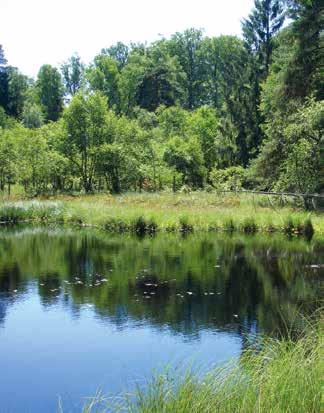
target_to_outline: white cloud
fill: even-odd
[[[147,0],[0,0],[0,14],[1,18],[0,33],[0,42],[4,48],[9,64],[19,67],[22,72],[31,76],[35,76],[40,66],[45,63],[58,65],[76,51],[86,63],[91,60],[103,47],[108,47],[119,40],[127,43],[131,41],[151,42],[159,38],[159,33],[167,37],[173,33],[190,27],[203,28],[207,35],[232,34],[240,34],[240,20],[247,16],[253,5],[253,0],[165,0],[161,1]]]

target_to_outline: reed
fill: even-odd
[[[287,412],[292,413],[316,413],[321,411],[321,397],[323,370],[323,328],[318,321],[308,326],[306,330],[298,335],[284,340],[266,338],[262,343],[260,348],[251,348],[245,351],[238,362],[229,363],[201,377],[191,371],[184,374],[175,375],[169,372],[155,376],[145,385],[138,388],[134,394],[121,395],[117,398],[106,398],[98,393],[84,409],[84,413],[99,412],[156,413],[234,413],[252,413],[256,412],[279,413]]]

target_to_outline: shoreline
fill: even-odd
[[[309,239],[315,234],[324,235],[324,215],[319,212],[309,212],[291,206],[271,208],[265,204],[263,199],[256,200],[250,196],[221,196],[203,192],[190,194],[148,194],[127,194],[119,196],[103,195],[103,194],[72,197],[59,196],[54,198],[27,200],[5,200],[0,203],[0,221],[1,225],[24,223],[43,223],[50,224],[54,223],[101,229],[113,233],[121,233],[154,234],[158,232],[176,232],[180,233],[199,232],[235,232],[248,234],[261,233],[283,233],[289,236],[303,236]]]

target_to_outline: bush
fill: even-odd
[[[221,190],[232,190],[234,191],[242,189],[245,183],[246,179],[246,170],[242,167],[238,166],[236,167],[232,167],[225,169],[217,169],[215,168],[211,170],[210,175],[210,179],[212,184],[216,189]]]

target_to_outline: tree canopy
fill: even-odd
[[[46,64],[41,67],[36,79],[30,79],[6,62],[4,49],[0,46],[0,190],[10,189],[14,185],[22,186],[26,192],[35,193],[57,191],[108,191],[112,192],[190,188],[194,189],[245,188],[302,192],[319,192],[323,190],[323,131],[324,119],[323,96],[323,9],[321,0],[255,0],[253,9],[242,22],[242,37],[226,35],[208,38],[201,29],[190,28],[149,44],[134,43],[126,44],[120,42],[105,48],[86,66],[76,53],[58,68]]]

